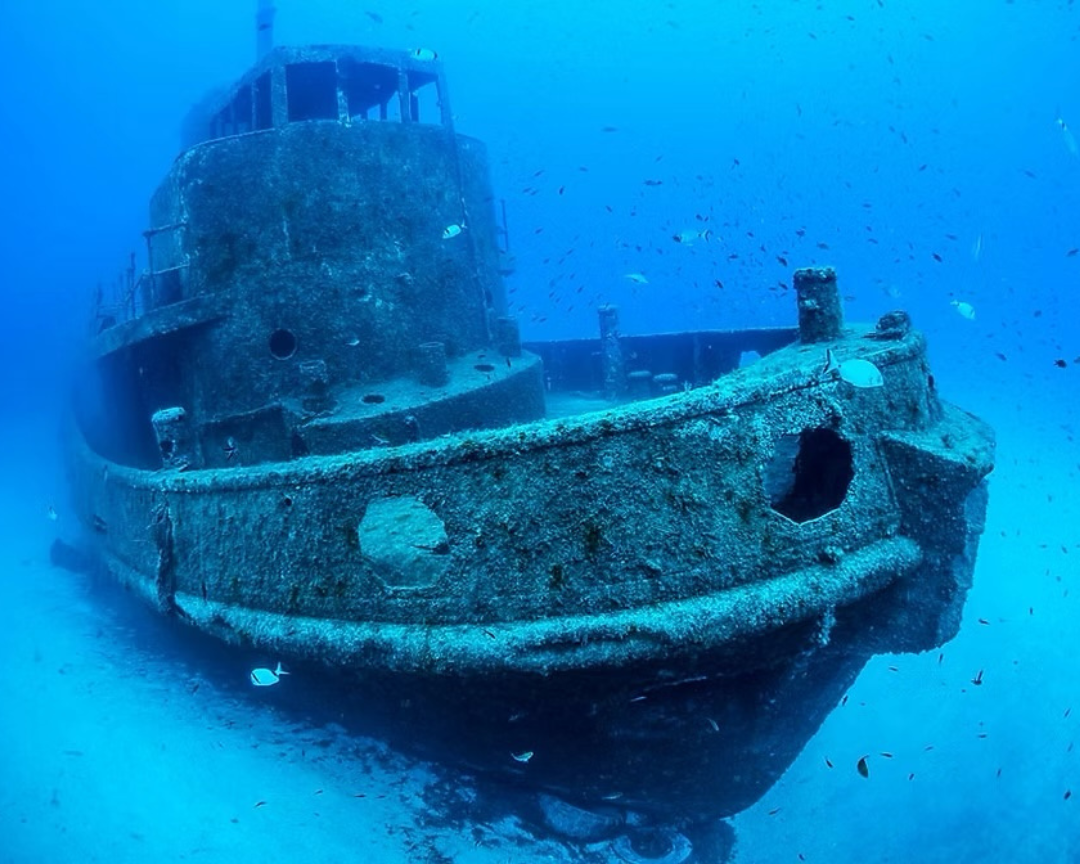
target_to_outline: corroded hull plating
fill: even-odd
[[[150,472],[110,464],[83,447],[76,458],[76,489],[118,575],[155,603],[227,639],[342,665],[434,673],[549,672],[616,666],[708,650],[820,616],[899,581],[926,585],[933,570],[963,551],[971,526],[963,504],[991,467],[991,440],[984,426],[956,409],[941,406],[927,381],[921,339],[912,336],[893,343],[869,342],[887,386],[863,391],[820,375],[822,347],[786,349],[707,387],[644,404],[393,448],[201,472]],[[811,432],[823,439],[821,489],[798,490],[809,503],[850,466],[852,478],[838,505],[799,521],[782,514],[770,497],[770,472],[791,470]],[[911,647],[931,647],[955,633],[959,608],[947,603],[933,621],[917,615],[922,634]]]
[[[312,456],[287,463],[193,472],[141,471],[106,462],[81,442],[73,450],[73,486],[111,572],[159,608],[229,642],[333,669],[370,693],[383,693],[394,725],[482,766],[486,756],[527,749],[556,727],[558,757],[531,771],[529,780],[586,800],[618,795],[626,807],[725,816],[753,803],[786,768],[872,653],[926,650],[951,638],[957,630],[985,509],[985,477],[992,465],[993,439],[985,424],[938,399],[927,374],[922,339],[915,333],[883,343],[870,332],[829,343],[842,356],[872,356],[886,379],[885,387],[863,390],[821,374],[822,346],[790,346],[700,389],[605,411],[352,454]],[[489,730],[481,748],[468,732],[480,724]],[[830,498],[850,472],[839,502]]]

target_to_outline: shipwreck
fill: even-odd
[[[752,804],[787,767],[873,653],[926,651],[956,634],[982,528],[994,438],[985,423],[939,397],[922,336],[901,311],[866,325],[845,324],[832,269],[797,271],[797,327],[636,335],[621,333],[615,307],[598,309],[597,338],[529,343],[508,311],[503,282],[508,267],[482,143],[455,132],[442,63],[423,54],[340,46],[271,49],[238,81],[207,98],[187,119],[181,151],[150,201],[145,270],[99,304],[67,435],[72,496],[92,552],[113,577],[162,612],[218,638],[277,659],[411,694],[391,704],[400,727],[450,739],[470,764],[495,766],[584,806],[596,801],[658,815],[726,816]],[[853,360],[873,364],[880,382],[843,374]]]

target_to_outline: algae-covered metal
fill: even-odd
[[[454,132],[440,65],[402,53],[325,46],[270,51],[249,74],[202,105],[188,123],[186,146],[151,201],[147,271],[115,308],[101,309],[90,348],[102,396],[77,400],[69,459],[75,501],[109,570],[162,610],[232,643],[335,669],[424,683],[469,713],[477,703],[519,705],[533,720],[495,735],[523,751],[518,731],[554,711],[650,692],[649,710],[673,711],[666,695],[713,679],[725,700],[681,733],[721,760],[744,760],[746,772],[713,771],[701,807],[728,814],[753,801],[784,768],[870,653],[928,650],[955,635],[981,529],[994,440],[986,425],[938,397],[922,338],[902,312],[865,326],[844,325],[833,270],[797,271],[799,328],[626,336],[612,307],[601,309],[598,339],[522,344],[504,297],[496,223],[482,146]],[[612,767],[586,776],[570,763],[549,772],[552,787],[617,793],[644,807],[643,783],[680,785],[609,741]],[[855,359],[876,372],[871,382],[845,374]],[[740,367],[739,355],[752,350],[762,358]]]

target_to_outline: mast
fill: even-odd
[[[273,20],[277,9],[273,4],[273,0],[258,0],[256,16],[256,61],[260,60],[273,48]]]

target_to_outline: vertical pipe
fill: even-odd
[[[410,97],[411,93],[409,83],[408,74],[403,70],[398,70],[398,76],[397,93],[399,101],[399,110],[401,122],[406,123],[412,122]]]
[[[601,357],[604,395],[606,399],[613,400],[621,398],[625,395],[627,384],[625,362],[620,345],[619,320],[618,307],[611,305],[605,305],[598,308],[601,348]]]
[[[147,312],[156,306],[156,277],[154,267],[152,236],[153,236],[153,230],[147,230],[143,232],[147,245],[147,267],[149,275],[150,287],[150,299],[147,305]]]
[[[843,318],[837,284],[836,271],[830,267],[804,268],[795,271],[793,281],[797,293],[800,339],[805,344],[834,340],[842,336]]]
[[[273,22],[276,11],[272,0],[258,0],[256,16],[256,62],[262,59],[273,47]]]

